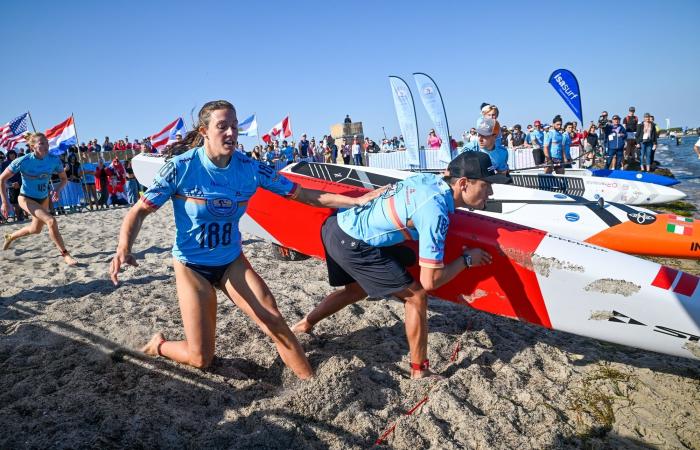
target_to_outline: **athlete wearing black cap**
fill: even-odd
[[[444,261],[445,242],[452,212],[459,207],[483,209],[492,190],[491,183],[509,183],[510,177],[496,172],[488,155],[481,152],[464,152],[453,160],[442,177],[434,174],[418,174],[396,183],[382,195],[360,208],[352,208],[329,218],[322,228],[322,233],[330,284],[342,288],[330,294],[311,312],[293,327],[294,332],[309,332],[315,324],[345,307],[368,296],[377,297],[396,296],[405,303],[405,324],[411,359],[411,378],[422,378],[431,374],[427,358],[427,291],[434,290],[451,280],[466,268],[488,264],[493,260],[490,254],[479,248],[465,249],[460,257],[448,262]],[[404,258],[396,245],[407,240],[418,241],[420,273],[420,280],[414,280],[406,270],[415,260],[415,255]]]

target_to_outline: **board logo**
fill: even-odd
[[[642,211],[638,211],[634,213],[628,213],[627,215],[629,220],[633,222],[637,223],[641,225],[648,225],[654,223],[656,220],[656,216],[652,214],[648,214]]]
[[[562,194],[555,194],[554,197],[558,199],[566,199],[567,197],[566,195]]]
[[[208,199],[206,203],[207,209],[212,215],[219,217],[225,217],[230,216],[236,211],[237,207],[237,203],[232,200],[228,198],[221,198]]]
[[[566,220],[570,222],[575,222],[579,220],[580,218],[579,214],[571,212],[565,215]]]
[[[617,311],[613,310],[611,315],[608,319],[608,321],[613,322],[629,324],[634,325],[646,326],[647,325],[630,317]]]

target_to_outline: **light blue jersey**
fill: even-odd
[[[289,146],[282,148],[281,152],[284,156],[288,164],[294,161],[294,148],[295,147]]]
[[[551,130],[545,134],[545,138],[544,145],[549,147],[549,154],[551,158],[563,159],[563,134],[559,131],[555,130]]]
[[[234,152],[227,168],[219,168],[209,160],[203,147],[198,147],[173,158],[164,165],[154,179],[153,183],[141,200],[153,210],[160,207],[172,197],[176,229],[176,235],[172,255],[181,262],[213,266],[221,266],[230,263],[240,255],[242,249],[239,221],[246,209],[249,198],[261,187],[279,195],[294,196],[298,191],[298,185],[281,176],[268,166],[260,163],[239,152]]]
[[[55,173],[59,173],[64,172],[64,166],[60,159],[56,156],[48,154],[42,159],[37,158],[34,153],[30,153],[12,161],[8,168],[14,173],[21,173],[22,183],[20,192],[21,194],[38,200],[42,200],[48,197],[48,186],[51,176]]]
[[[419,265],[436,269],[444,267],[444,250],[449,221],[448,214],[454,212],[454,201],[451,188],[441,177],[433,174],[418,174],[410,177],[395,184],[385,193],[362,207],[356,207],[339,213],[337,217],[339,227],[350,236],[373,246],[380,247],[395,245],[407,240],[419,240]]]
[[[535,148],[541,148],[543,147],[544,139],[544,131],[537,129],[535,129],[529,133],[530,144]]]
[[[564,131],[562,134],[562,143],[563,153],[565,157],[567,160],[571,160],[570,148],[572,141],[570,134],[568,132]]]
[[[95,175],[96,164],[90,162],[86,162],[82,164],[83,175],[86,184],[95,184],[95,178],[94,173]]]
[[[508,150],[501,146],[497,145],[496,144],[492,150],[488,150],[480,147],[477,141],[473,141],[466,144],[459,153],[467,151],[473,151],[475,152],[480,151],[486,153],[491,159],[492,164],[495,170],[503,172],[509,170],[508,161]]]

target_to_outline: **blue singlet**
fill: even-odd
[[[173,256],[181,262],[211,266],[225,265],[235,260],[241,254],[242,248],[239,221],[246,209],[248,200],[259,187],[284,196],[294,196],[299,187],[267,166],[256,161],[239,152],[234,152],[227,168],[219,168],[210,161],[203,147],[198,147],[173,158],[165,164],[154,179],[153,184],[142,197],[142,202],[156,210],[172,197],[176,229],[175,242],[172,251]]]
[[[451,188],[441,177],[433,174],[420,174],[412,176],[393,185],[386,193],[363,206],[349,209],[338,214],[338,225],[346,233],[354,238],[376,247],[384,247],[394,245],[407,240],[419,240],[419,265],[436,269],[444,267],[444,250],[449,221],[449,213],[454,212],[454,201]],[[412,221],[412,227],[408,226],[408,220]]]
[[[58,157],[48,154],[42,159],[36,158],[35,153],[29,153],[12,161],[8,168],[14,173],[21,173],[22,183],[20,192],[21,194],[38,200],[42,200],[48,197],[48,185],[52,174],[64,172],[63,164]]]

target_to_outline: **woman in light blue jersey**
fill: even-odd
[[[168,342],[160,331],[141,349],[147,354],[163,356],[199,368],[209,367],[214,355],[217,305],[215,288],[220,289],[272,339],[283,361],[301,379],[313,377],[313,371],[298,341],[284,320],[268,287],[251,266],[242,252],[239,220],[245,212],[248,200],[259,187],[313,206],[344,208],[362,205],[381,194],[381,189],[358,198],[304,189],[275,172],[272,168],[237,151],[238,123],[235,108],[227,101],[220,100],[206,103],[199,112],[198,123],[183,141],[190,150],[169,160],[155,178],[153,184],[126,216],[121,228],[118,246],[110,268],[111,279],[117,285],[119,270],[123,264],[137,265],[131,250],[144,218],[172,198],[176,229],[175,243],[172,250],[179,303],[186,340]]]
[[[10,234],[5,234],[3,250],[7,250],[13,241],[28,235],[40,233],[45,224],[48,228],[49,236],[58,249],[67,265],[74,265],[78,262],[70,255],[66,248],[58,228],[58,222],[49,211],[49,182],[52,174],[57,173],[61,181],[54,189],[51,201],[58,201],[60,192],[65,186],[68,180],[61,160],[57,157],[48,153],[49,145],[47,138],[43,133],[36,133],[28,136],[27,141],[33,152],[16,159],[0,174],[0,186],[4,186],[9,179],[16,173],[21,173],[22,183],[18,201],[19,206],[31,216],[32,220],[30,224]],[[1,212],[7,218],[12,207],[9,203],[6,189],[0,189],[0,196],[2,200]]]

